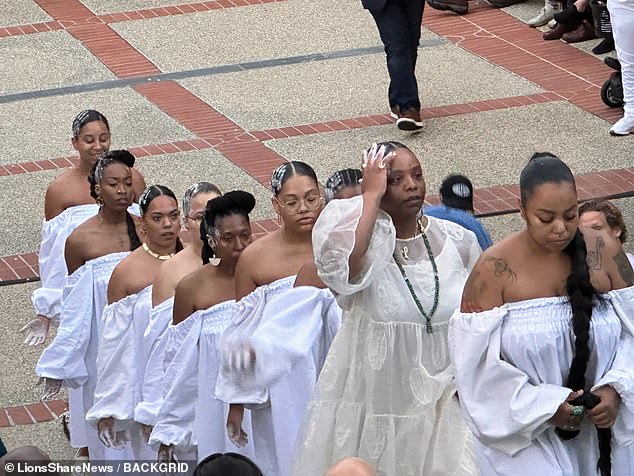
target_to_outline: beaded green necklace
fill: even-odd
[[[428,238],[422,225],[422,216],[417,221],[417,225],[424,241],[432,267],[434,274],[435,289],[434,294],[434,301],[431,310],[429,314],[425,311],[409,280],[407,275],[403,267],[397,258],[396,253],[393,254],[393,259],[402,275],[410,293],[419,311],[426,320],[426,332],[431,335],[432,329],[431,318],[435,313],[437,309],[439,301],[439,292],[440,286],[437,265],[435,261]]]

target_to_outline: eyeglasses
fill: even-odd
[[[313,211],[320,208],[323,198],[324,197],[317,195],[312,196],[308,196],[301,199],[290,199],[284,202],[282,202],[276,198],[275,199],[285,211],[289,215],[294,215],[299,213],[303,202],[305,206],[308,211]]]
[[[193,216],[189,215],[185,216],[189,219],[199,224],[201,223],[204,218],[204,214],[198,214]]]

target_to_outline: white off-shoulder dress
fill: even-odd
[[[566,441],[559,438],[549,420],[572,391],[565,387],[574,353],[574,335],[571,325],[572,311],[567,297],[549,297],[510,303],[488,311],[477,313],[456,313],[451,320],[450,346],[461,403],[469,425],[478,440],[477,451],[483,475],[528,476],[596,476],[598,456],[596,428],[586,417],[582,423],[581,432],[576,438]],[[634,474],[634,452],[631,444],[634,439],[634,287],[606,293],[593,311],[590,329],[590,357],[586,373],[587,391],[605,385],[613,386],[622,399],[617,420],[612,429],[612,476],[628,476]]]
[[[41,287],[32,292],[32,301],[37,314],[44,315],[51,319],[58,318],[61,310],[63,291],[68,273],[65,260],[65,241],[75,228],[96,214],[100,208],[95,204],[87,204],[70,207],[52,219],[44,221],[42,227],[42,239],[39,250],[38,258]]]
[[[267,318],[267,309],[274,300],[284,295],[293,285],[296,276],[289,276],[259,287],[237,303],[236,311],[220,342],[222,362],[219,371],[215,389],[215,397],[226,403],[243,404],[250,409],[252,434],[248,437],[254,448],[255,461],[266,476],[280,476],[280,466],[277,454],[277,447],[284,432],[284,428],[290,423],[284,420],[275,420],[271,407],[272,403],[269,388],[253,386],[251,373],[235,371],[229,363],[231,353],[249,340],[257,329]]]
[[[182,454],[197,454],[198,462],[213,453],[236,452],[254,459],[252,442],[243,448],[236,448],[228,438],[226,428],[228,405],[214,397],[214,389],[220,363],[220,352],[219,343],[220,337],[231,321],[236,309],[236,302],[232,300],[217,304],[206,310],[197,311],[173,328],[187,333],[165,373],[165,395],[158,415],[156,424],[150,438],[150,444],[157,449],[160,444],[175,446],[175,453],[183,459]],[[242,428],[251,435],[250,416],[247,412]]]
[[[478,475],[472,449],[472,437],[461,414],[454,388],[447,345],[448,319],[459,306],[464,284],[481,251],[474,234],[455,224],[430,217],[426,232],[432,247],[439,272],[439,305],[431,320],[432,332],[427,332],[425,319],[421,314],[393,258],[396,253],[401,261],[403,248],[407,247],[407,260],[403,259],[403,267],[424,309],[430,311],[434,298],[434,275],[422,235],[406,240],[397,240],[390,216],[381,211],[375,224],[364,267],[354,281],[349,280],[348,259],[354,247],[355,231],[362,209],[362,196],[349,199],[332,201],[325,207],[313,230],[313,245],[319,276],[337,295],[337,300],[343,311],[343,324],[333,342],[321,372],[298,445],[293,471],[296,476],[321,476],[333,464],[346,456],[359,456],[373,465],[380,476]]]
[[[71,445],[76,448],[88,446],[91,457],[96,460],[103,459],[104,447],[98,439],[95,430],[87,425],[85,419],[87,410],[92,407],[97,375],[96,365],[99,330],[99,320],[107,302],[107,286],[114,269],[130,252],[110,254],[88,261],[68,277],[64,289],[63,304],[60,313],[62,317],[55,338],[43,352],[36,366],[36,374],[41,377],[63,380],[65,386],[69,388],[69,401]]]
[[[156,417],[161,406],[163,398],[163,388],[166,365],[164,359],[166,346],[173,316],[174,296],[151,308],[149,322],[144,333],[142,344],[142,361],[147,362],[141,389],[141,399],[135,409],[135,421],[145,425],[152,426],[156,425]]]
[[[155,460],[156,454],[146,443],[140,425],[134,421],[135,409],[140,400],[142,383],[146,362],[142,361],[142,341],[145,330],[148,324],[151,307],[151,285],[135,294],[129,295],[120,300],[105,307],[101,319],[99,342],[99,350],[97,358],[97,384],[95,390],[94,403],[85,416],[88,423],[96,427],[98,421],[103,418],[114,417],[114,432],[125,432],[129,442],[125,450],[118,453],[118,459]]]

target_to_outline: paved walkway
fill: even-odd
[[[0,343],[0,434],[9,446],[34,442],[58,458],[72,455],[55,420],[64,407],[64,400],[39,404],[33,367],[41,350],[25,349],[16,330],[33,315],[29,295],[37,285],[37,251],[46,184],[75,161],[69,141],[71,119],[83,108],[96,108],[110,118],[114,148],[130,148],[149,183],[164,183],[180,194],[195,180],[210,180],[225,190],[241,188],[256,194],[259,234],[275,228],[269,201],[268,179],[273,168],[285,160],[303,160],[312,164],[322,180],[339,168],[358,166],[360,151],[374,141],[394,139],[406,142],[424,163],[429,192],[434,192],[448,172],[465,172],[476,183],[476,209],[497,239],[521,225],[517,216],[517,178],[528,157],[537,150],[552,150],[568,162],[577,176],[581,198],[613,196],[624,209],[629,223],[633,222],[634,177],[632,138],[611,138],[606,131],[622,112],[603,105],[598,92],[611,71],[587,51],[597,42],[574,47],[559,41],[543,42],[541,32],[524,25],[542,6],[537,0],[500,10],[472,3],[470,14],[461,17],[426,9],[417,73],[427,127],[419,134],[396,131],[387,113],[385,60],[374,23],[358,0],[221,0],[183,4],[177,0],[6,0],[0,15],[0,62],[8,67],[0,69],[0,189],[3,198],[0,204],[0,320],[4,331]]]

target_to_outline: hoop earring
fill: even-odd
[[[278,211],[276,214],[276,221],[279,227],[282,228],[283,228],[284,225],[283,220],[280,213]]]
[[[97,206],[98,205],[101,209],[104,205],[104,202],[101,196],[98,196],[96,199]]]

